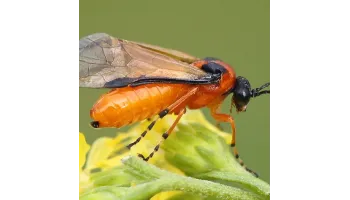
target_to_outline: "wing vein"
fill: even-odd
[[[215,77],[188,63],[182,60],[196,60],[196,58],[184,53],[174,50],[170,50],[152,45],[152,46],[145,44],[140,45],[131,41],[130,42],[107,35],[99,33],[100,34],[90,35],[80,40],[80,53],[79,55],[80,87],[107,88],[118,88],[130,85],[134,86],[153,83],[171,83],[194,84],[211,84],[217,82],[218,77]],[[86,72],[88,75],[86,78]],[[111,62],[113,56],[113,61]]]

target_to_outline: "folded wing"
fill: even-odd
[[[189,64],[199,59],[181,52],[167,49],[151,45],[124,40],[112,37],[104,33],[98,33],[82,38],[79,42],[79,87],[102,88],[116,88],[128,86],[134,86],[151,83],[176,83],[199,84],[208,84],[218,82],[220,77],[205,72]]]

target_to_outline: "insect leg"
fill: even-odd
[[[137,144],[142,138],[146,136],[147,132],[151,130],[157,121],[162,118],[166,115],[171,112],[178,106],[194,94],[198,89],[199,88],[195,87],[183,96],[177,100],[167,108],[160,112],[150,124],[146,130],[133,142],[126,146],[130,149],[133,146]]]
[[[211,114],[215,120],[222,122],[226,122],[230,123],[232,130],[232,134],[231,147],[233,147],[233,151],[235,158],[239,161],[240,165],[244,167],[247,171],[251,173],[255,176],[258,177],[258,174],[247,167],[244,163],[242,159],[240,159],[239,154],[237,150],[236,143],[236,130],[234,120],[230,115],[217,113],[218,108],[219,104],[214,104],[209,106],[211,113]]]
[[[165,110],[161,111],[149,125],[145,131],[143,132],[142,133],[135,141],[127,145],[127,148],[131,149],[131,147],[137,144],[142,138],[146,136],[147,132],[151,130],[157,121],[162,118],[166,115],[167,115],[169,111],[168,109],[163,109]]]
[[[216,126],[219,130],[223,131],[223,129],[220,123],[220,121],[216,121]],[[223,102],[220,102],[216,104],[216,111],[220,110],[222,103]]]
[[[162,140],[158,143],[150,155],[145,158],[142,154],[138,154],[138,156],[142,158],[144,161],[148,161],[151,157],[152,158],[156,151],[157,152],[159,149],[160,145],[163,141],[167,139],[172,132],[173,130],[176,126],[183,115],[184,113],[185,115],[186,110],[184,107],[179,113],[176,119],[170,128],[166,132],[162,134]]]

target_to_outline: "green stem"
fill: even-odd
[[[141,159],[134,157],[128,157],[122,160],[125,165],[141,173],[146,174],[151,177],[158,177],[159,179],[143,184],[138,185],[129,189],[131,191],[126,193],[124,200],[133,199],[143,199],[150,196],[162,191],[167,191],[178,190],[207,197],[214,197],[218,199],[226,200],[237,199],[244,199],[248,200],[253,199],[262,199],[254,193],[250,193],[240,189],[231,187],[217,183],[212,182],[178,175],[162,170],[141,160]],[[139,195],[142,194],[142,197]]]
[[[213,197],[217,199],[226,200],[240,199],[249,200],[263,199],[253,193],[246,192],[240,189],[231,187],[208,181],[195,179],[194,178],[186,177],[175,176],[168,178],[161,178],[154,181],[143,184],[138,185],[130,189],[125,195],[123,199],[126,200],[139,200],[148,199],[156,194],[160,192],[177,190],[194,194],[205,197]]]
[[[234,183],[240,183],[255,192],[246,191],[239,188],[218,183],[175,174],[158,168],[145,162],[141,159],[133,156],[129,156],[121,160],[125,164],[124,172],[131,175],[131,177],[136,174],[142,175],[144,183],[140,183],[135,186],[127,187],[122,187],[119,185],[106,185],[97,187],[86,192],[80,196],[80,200],[117,199],[126,200],[140,200],[149,199],[157,193],[168,191],[181,191],[200,196],[223,200],[231,200],[235,199],[240,200],[247,200],[268,199],[269,187],[262,183],[249,182],[252,178],[232,174],[232,172],[214,172],[202,174],[200,178],[217,179]]]
[[[240,174],[236,174],[231,172],[213,171],[211,172],[205,173],[203,174],[195,175],[195,178],[210,180],[215,180],[216,182],[221,181],[221,182],[225,181],[229,183],[228,185],[237,185],[237,184],[244,187],[245,188],[250,190],[257,194],[265,196],[269,196],[270,194],[270,185],[260,179],[254,177],[253,179],[251,175]]]

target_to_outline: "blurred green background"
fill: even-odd
[[[258,87],[265,83],[270,81],[270,46],[270,4],[269,0],[251,0],[247,1],[237,0],[218,0],[214,1],[196,0],[189,1],[185,0],[170,1],[160,0],[80,0],[80,13],[79,38],[98,32],[104,32],[119,38],[147,43],[178,50],[203,58],[208,56],[220,58],[234,67],[237,75],[246,77],[253,87]],[[246,112],[238,115],[233,113],[237,129],[237,144],[240,155],[248,166],[258,172],[262,179],[269,182],[270,170],[270,138],[269,134],[270,126],[270,108],[269,95],[265,95],[251,101]],[[80,113],[79,130],[85,134],[89,143],[102,136],[114,136],[118,129],[103,129],[95,130],[89,126],[90,119],[89,112],[98,97],[109,90],[79,88],[79,107]],[[222,112],[229,113],[230,98],[227,98],[222,108]],[[207,108],[201,109],[212,123],[216,123],[210,116]],[[221,124],[225,131],[231,132],[229,124]]]

